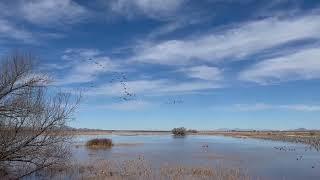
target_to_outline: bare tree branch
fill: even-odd
[[[60,92],[56,93],[48,90],[50,80],[45,76],[37,75],[34,70],[33,61],[33,57],[28,54],[15,53],[0,62],[0,170],[10,171],[18,176],[22,177],[43,168],[59,163],[64,163],[69,154],[68,149],[68,143],[71,137],[66,135],[65,128],[67,123],[70,119],[80,101],[80,96],[73,96],[69,93]],[[22,167],[27,167],[23,173],[18,169]]]

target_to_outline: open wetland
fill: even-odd
[[[279,141],[245,138],[247,139],[222,136],[202,135],[189,135],[185,137],[176,137],[169,135],[140,135],[134,136],[112,135],[77,135],[72,148],[72,164],[67,168],[56,170],[52,169],[47,171],[45,176],[54,179],[277,179],[284,179],[293,180],[304,179],[317,180],[320,176],[320,152],[306,144]],[[112,139],[113,146],[109,148],[88,148],[85,143],[94,138],[105,138]],[[42,176],[40,173],[29,178]]]

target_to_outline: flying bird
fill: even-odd
[[[180,104],[184,103],[184,101],[180,99],[170,99],[166,101],[165,104],[172,104],[170,105]]]

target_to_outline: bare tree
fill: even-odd
[[[65,130],[66,124],[70,119],[79,101],[80,96],[73,97],[70,93],[65,93],[53,91],[49,87],[50,80],[45,76],[35,73],[33,62],[34,57],[28,54],[15,53],[0,61],[0,172],[13,174],[17,177],[22,177],[49,166],[65,163],[69,156],[69,152],[68,143],[70,139]]]

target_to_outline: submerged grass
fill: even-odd
[[[112,139],[104,138],[100,139],[96,138],[97,139],[92,139],[87,142],[86,145],[87,148],[111,148],[113,145]]]

